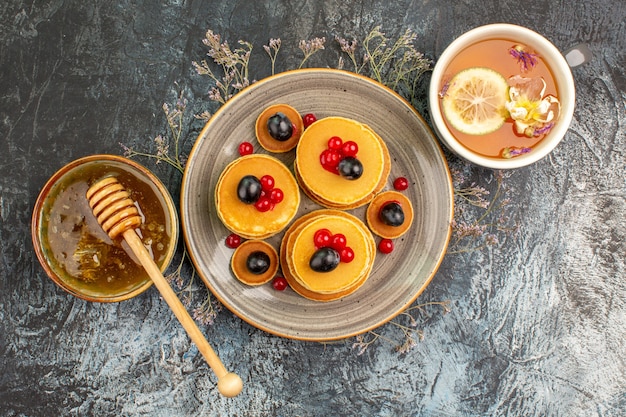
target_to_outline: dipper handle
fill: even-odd
[[[221,394],[227,397],[233,397],[239,394],[243,387],[243,382],[239,376],[227,370],[177,296],[144,246],[135,230],[142,222],[142,218],[130,195],[115,177],[105,177],[94,184],[89,188],[86,195],[92,210],[103,230],[113,239],[121,235],[127,243],[146,271],[158,290],[201,353],[215,374],[218,380],[217,387]]]

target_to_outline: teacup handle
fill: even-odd
[[[592,53],[590,49],[586,43],[582,43],[574,46],[570,48],[563,54],[569,66],[572,68],[576,67],[588,62],[592,59]]]

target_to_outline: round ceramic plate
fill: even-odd
[[[312,69],[282,73],[262,80],[240,92],[219,109],[201,132],[189,156],[183,180],[181,195],[181,219],[187,248],[198,273],[214,295],[230,310],[253,326],[282,337],[304,340],[325,341],[341,339],[363,333],[384,324],[408,307],[426,287],[434,275],[445,253],[450,235],[453,206],[452,184],[446,161],[432,133],[423,120],[408,103],[391,90],[370,79],[340,70]],[[213,195],[218,177],[226,165],[238,157],[238,145],[244,141],[251,141],[258,153],[264,152],[256,140],[254,127],[257,116],[265,107],[279,103],[289,104],[302,114],[313,113],[318,117],[341,116],[354,119],[370,126],[386,141],[392,160],[391,172],[386,189],[392,188],[393,179],[404,175],[412,184],[404,193],[413,203],[415,214],[414,222],[409,232],[395,242],[395,250],[387,256],[378,252],[371,275],[363,286],[354,293],[337,301],[318,302],[305,299],[289,289],[281,292],[274,290],[270,284],[252,287],[240,283],[231,273],[229,263],[233,250],[226,247],[224,240],[229,233],[216,216]],[[302,195],[300,213],[322,208]],[[295,150],[284,154],[273,154],[292,168]],[[365,206],[350,212],[364,220]],[[278,248],[282,233],[268,240]]]

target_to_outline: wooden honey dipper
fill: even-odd
[[[162,274],[135,231],[142,224],[142,218],[130,195],[115,177],[105,177],[94,184],[89,188],[86,195],[90,206],[98,222],[111,239],[115,239],[121,235],[130,247],[175,315],[199,350],[218,379],[217,387],[220,393],[227,397],[233,397],[239,394],[244,386],[240,377],[234,373],[229,373]]]

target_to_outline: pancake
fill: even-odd
[[[272,280],[276,274],[279,266],[279,258],[276,250],[267,242],[260,240],[249,240],[244,242],[236,248],[231,258],[231,269],[236,278],[241,282],[247,285],[255,286],[264,284]],[[256,251],[265,253],[270,259],[268,270],[260,274],[256,274],[250,271],[247,266],[248,257]]]
[[[341,209],[352,209],[368,203],[384,186],[388,177],[391,163],[388,150],[383,140],[368,126],[351,119],[339,117],[328,117],[319,120],[310,125],[303,133],[296,149],[296,156],[294,164],[294,172],[301,186],[312,200],[326,207]],[[358,146],[358,152],[356,158],[363,164],[363,174],[357,179],[349,180],[324,168],[320,161],[320,157],[324,151],[328,149],[328,140],[334,136],[338,136],[343,142],[352,141],[356,142]]]
[[[414,215],[412,204],[408,198],[403,194],[399,192],[390,190],[379,194],[375,197],[367,208],[366,217],[369,228],[375,234],[383,238],[393,239],[401,236],[408,231],[412,223]],[[379,215],[381,208],[387,203],[393,201],[398,202],[402,208],[404,215],[404,222],[398,226],[389,225],[382,221]]]
[[[271,156],[259,154],[253,154],[238,158],[227,166],[223,171],[218,180],[214,196],[217,214],[226,228],[246,239],[265,239],[282,231],[295,216],[298,210],[300,202],[300,193],[298,184],[289,170],[282,162]],[[253,204],[246,204],[239,199],[237,193],[240,180],[248,174],[260,178],[265,175],[271,175],[275,181],[275,187],[283,191],[284,199],[270,210],[265,212],[258,211]]]
[[[363,284],[371,272],[375,255],[375,243],[367,227],[359,220],[350,214],[340,211],[323,209],[308,214],[296,220],[286,232],[281,245],[281,265],[283,274],[295,291],[307,298],[322,301],[328,301],[340,298],[353,292]],[[347,245],[355,251],[355,258],[349,263],[342,262],[331,272],[316,272],[310,268],[309,261],[316,249],[312,239],[315,232],[322,228],[329,229],[333,234],[342,233],[347,237]]]
[[[258,142],[263,148],[271,152],[278,153],[288,152],[296,147],[304,129],[303,119],[295,108],[285,104],[277,104],[268,107],[257,118],[255,125],[255,131]],[[268,127],[268,120],[277,113],[281,113],[287,117],[292,124],[293,130],[291,137],[284,141],[278,140],[271,136]]]
[[[352,215],[342,211],[334,210],[322,209],[305,214],[298,218],[294,222],[286,231],[280,247],[280,259],[282,272],[292,289],[301,296],[314,301],[328,302],[342,298],[351,294],[363,285],[369,276],[373,265],[373,258],[370,260],[368,269],[363,273],[361,277],[355,280],[352,285],[340,291],[332,293],[321,293],[312,291],[302,285],[292,271],[289,253],[293,253],[293,247],[294,237],[297,237],[303,226],[318,218],[329,215],[340,216],[350,219],[356,219]],[[376,250],[375,242],[368,231],[368,247],[367,251],[371,256],[375,256]]]

